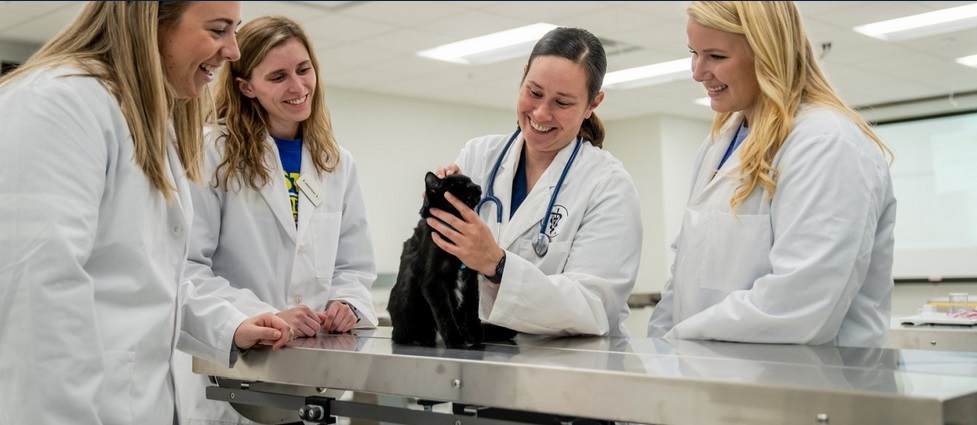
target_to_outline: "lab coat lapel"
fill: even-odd
[[[505,248],[509,248],[523,234],[528,230],[533,229],[534,234],[538,229],[541,220],[549,213],[546,209],[556,185],[576,142],[575,140],[559,152],[528,195],[503,231],[500,241],[500,245]],[[565,188],[572,177],[572,167],[563,183]],[[504,180],[511,193],[512,177]],[[516,161],[510,165],[513,170],[519,165]],[[511,195],[502,199],[511,199]]]
[[[305,234],[308,230],[314,210],[316,207],[309,198],[301,189],[298,189],[298,213],[297,240],[304,240]],[[307,176],[321,188],[323,185],[321,180],[312,161],[311,153],[307,148],[307,144],[303,142],[302,150],[301,169],[300,176]]]
[[[291,210],[291,203],[289,199],[288,191],[284,177],[284,172],[279,157],[277,146],[269,135],[265,141],[271,147],[266,151],[265,162],[271,171],[271,182],[261,187],[260,194],[266,202],[285,233],[289,235],[293,242],[297,240],[297,234],[296,227]]]
[[[727,125],[720,135],[718,139],[710,145],[699,168],[694,188],[692,200],[694,201],[708,193],[714,187],[724,180],[732,176],[735,178],[735,170],[740,163],[739,154],[738,150],[731,155],[720,170],[715,170],[729,146],[732,137],[740,124],[741,120],[738,120],[735,125]]]

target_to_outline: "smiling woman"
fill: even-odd
[[[688,5],[687,38],[692,57],[693,77],[709,94],[715,114],[712,131],[702,143],[693,168],[693,181],[679,234],[672,247],[676,254],[671,276],[649,321],[648,336],[675,339],[710,339],[741,342],[857,346],[881,346],[890,323],[893,253],[896,203],[886,157],[888,149],[865,121],[841,100],[824,76],[794,2],[693,2]]]
[[[202,133],[198,95],[207,82],[200,78],[203,61],[215,66],[238,55],[233,37],[213,36],[209,44],[200,43],[214,21],[231,28],[241,19],[239,2],[89,2],[74,21],[19,68],[0,81],[0,215],[0,377],[0,421],[5,423],[66,424],[173,423],[174,403],[171,363],[174,341],[183,350],[210,361],[233,366],[232,346],[243,350],[263,341],[281,347],[292,335],[287,323],[270,313],[249,318],[223,300],[199,296],[183,281],[190,212],[187,178],[198,178]],[[194,69],[193,73],[163,72],[167,69]],[[169,135],[170,123],[177,131],[175,140]]]
[[[199,97],[206,85],[213,80],[213,72],[226,61],[236,61],[240,56],[235,37],[235,29],[239,23],[222,12],[222,8],[228,7],[217,2],[189,2],[185,13],[177,19],[163,19],[160,28],[160,50],[164,66],[164,71],[177,97],[183,99]]]
[[[369,289],[376,277],[372,245],[354,157],[336,143],[318,74],[319,64],[305,30],[291,19],[275,16],[256,18],[239,28],[241,60],[224,66],[218,79],[216,117],[222,125],[208,132],[205,166],[206,183],[191,187],[194,214],[187,274],[199,292],[225,298],[247,313],[275,312],[300,336],[313,336],[320,332],[346,333],[355,327],[375,327],[378,321]],[[175,358],[181,420],[185,423],[238,423],[246,420],[227,403],[206,399],[207,377],[192,373],[190,356],[178,354]]]

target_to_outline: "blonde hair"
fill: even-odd
[[[224,159],[214,173],[215,187],[222,187],[226,190],[245,184],[256,190],[268,183],[273,176],[264,158],[270,147],[265,143],[268,133],[268,114],[258,99],[245,97],[238,88],[237,77],[249,81],[254,70],[266,57],[271,50],[293,39],[300,41],[308,51],[313,69],[317,76],[320,68],[310,40],[301,25],[287,18],[276,15],[257,18],[243,25],[237,33],[241,57],[239,61],[225,64],[221,71],[216,92],[216,117],[226,128]],[[318,77],[311,104],[312,112],[309,118],[300,124],[303,143],[310,152],[315,167],[318,173],[335,171],[339,162],[339,148],[334,136],[321,81]]]
[[[98,78],[116,99],[132,135],[135,152],[135,160],[152,184],[168,200],[172,199],[174,189],[167,179],[166,152],[169,119],[173,119],[177,149],[188,176],[193,181],[200,181],[203,154],[202,135],[203,118],[200,98],[177,100],[164,75],[159,45],[159,30],[161,26],[175,24],[187,8],[188,2],[89,2],[72,22],[17,69],[3,78],[0,83],[5,83],[39,69],[47,67],[66,66],[78,68],[81,75]]]
[[[793,128],[796,114],[802,104],[814,104],[836,109],[851,119],[891,159],[891,152],[863,118],[843,102],[827,81],[804,29],[799,12],[793,2],[776,2],[732,1],[726,2],[694,1],[687,6],[686,11],[690,19],[703,26],[725,32],[744,36],[754,57],[755,71],[760,93],[755,101],[753,119],[749,124],[750,132],[740,149],[741,164],[739,171],[743,183],[738,187],[730,201],[730,207],[734,209],[752,193],[759,184],[772,198],[775,192],[777,171],[771,163]],[[711,133],[714,140],[736,113],[716,113]]]

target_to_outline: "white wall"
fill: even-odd
[[[666,267],[665,273],[670,273],[670,268],[674,259],[670,246],[679,233],[691,187],[692,169],[697,152],[710,130],[712,113],[706,113],[706,119],[702,121],[671,117],[661,117],[663,140],[661,161],[662,167],[663,181],[669,183],[663,185],[662,204],[665,208],[663,216],[665,240],[659,241],[666,246],[664,260]],[[661,286],[657,286],[653,292],[657,292],[664,286],[664,279]]]
[[[488,134],[510,133],[515,129],[515,112],[496,110],[353,91],[327,87],[326,100],[332,114],[334,128],[339,143],[353,154],[358,166],[371,228],[379,273],[396,273],[403,242],[410,236],[420,217],[418,213],[422,203],[423,179],[426,172],[453,163],[464,144],[472,138]],[[513,90],[513,108],[517,93]]]
[[[11,42],[7,41],[0,41],[0,60],[4,61],[21,62],[25,61],[30,55],[40,47],[36,45]]]
[[[711,113],[704,110],[704,121],[666,116],[647,116],[606,123],[608,137],[604,147],[618,157],[631,174],[637,188],[641,202],[644,237],[641,265],[634,293],[660,292],[668,277],[673,255],[669,247],[680,229],[683,212],[688,196],[692,165],[696,153],[710,126]]]

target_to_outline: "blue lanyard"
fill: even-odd
[[[749,133],[744,121],[737,129],[717,169],[721,169],[724,164],[731,155],[742,143],[748,135]],[[747,129],[747,132],[742,130]]]

